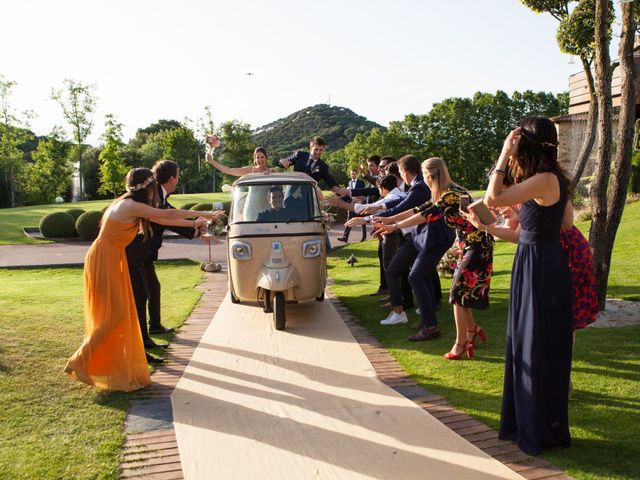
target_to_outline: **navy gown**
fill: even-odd
[[[525,453],[536,455],[544,448],[569,446],[571,440],[568,425],[568,394],[572,349],[572,296],[570,274],[567,260],[560,242],[560,228],[567,199],[566,188],[560,183],[560,200],[552,206],[540,206],[533,200],[523,203],[520,212],[521,231],[513,265],[510,292],[503,398],[499,435],[501,439],[514,440]]]

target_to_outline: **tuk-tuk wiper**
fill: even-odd
[[[286,224],[288,224],[292,222],[307,222],[321,220],[323,219],[323,216],[321,215],[317,216],[315,216],[310,218],[300,219],[291,219],[286,221]]]

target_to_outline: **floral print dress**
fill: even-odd
[[[415,209],[416,213],[421,212],[428,223],[434,219],[439,218],[443,215],[448,226],[456,229],[458,258],[453,276],[449,302],[468,308],[479,309],[487,309],[489,305],[489,291],[492,269],[494,240],[492,236],[476,228],[461,215],[459,207],[461,197],[470,197],[467,191],[456,185],[452,185],[441,197],[436,203],[429,202]]]

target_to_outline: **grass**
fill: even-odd
[[[81,267],[60,268],[0,270],[0,400],[0,478],[23,479],[70,479],[117,478],[120,452],[124,435],[122,427],[131,394],[101,391],[71,380],[62,371],[69,356],[80,346],[83,336],[83,272]],[[201,272],[195,262],[160,262],[157,269],[163,288],[163,324],[176,327],[185,320],[199,299],[200,293],[192,287],[201,279]]]
[[[440,339],[416,344],[406,340],[413,331],[406,326],[384,327],[378,323],[388,313],[366,294],[377,289],[378,268],[377,243],[370,241],[335,249],[329,261],[329,273],[334,280],[332,289],[371,332],[398,360],[405,370],[430,392],[443,395],[455,406],[494,428],[498,427],[502,393],[504,353],[510,274],[515,245],[500,242],[496,245],[490,310],[476,313],[476,319],[484,328],[489,338],[488,344],[480,344],[473,361],[446,362],[441,356],[452,347],[455,336],[452,308],[446,306],[437,314],[444,334]],[[570,449],[545,451],[542,456],[578,479],[610,478],[615,479],[640,478],[640,448],[637,441],[640,431],[640,325],[616,328],[580,330],[577,335],[572,374],[574,388],[570,403],[570,422],[573,444]],[[640,214],[640,203],[628,204],[613,253],[609,295],[629,299],[640,299],[639,254],[634,240]],[[353,252],[359,261],[355,267],[349,267],[345,261]],[[450,279],[442,279],[443,292],[450,288]],[[410,323],[419,319],[412,310],[409,314]]]
[[[56,211],[64,211],[73,208],[79,208],[86,211],[95,210],[101,210],[110,204],[112,200],[98,200],[83,202],[32,206],[0,209],[0,240],[0,244],[26,244],[47,243],[51,242],[31,239],[23,234],[23,227],[37,227],[42,217],[47,214]],[[225,193],[204,193],[200,194],[172,194],[170,201],[174,207],[179,208],[188,202],[192,203],[219,202],[229,200],[230,195]]]

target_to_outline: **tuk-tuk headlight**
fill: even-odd
[[[250,244],[239,242],[234,242],[232,245],[232,255],[234,259],[241,260],[247,260],[251,259],[251,248]]]
[[[320,240],[314,240],[308,241],[303,243],[302,252],[304,258],[312,258],[320,256],[321,250],[321,244]]]

